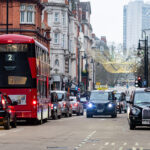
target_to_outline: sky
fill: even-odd
[[[106,36],[108,42],[123,43],[123,6],[129,2],[131,0],[81,0],[81,2],[88,1],[92,2],[91,3],[92,11],[91,18],[91,22],[93,29],[93,33],[95,33],[97,37]]]

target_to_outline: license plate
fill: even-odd
[[[99,109],[101,110],[97,110],[97,112],[103,112],[103,109]]]
[[[145,125],[149,125],[150,124],[150,120],[142,120],[142,124]]]

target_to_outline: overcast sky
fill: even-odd
[[[110,42],[114,41],[116,43],[122,43],[123,39],[123,6],[129,2],[131,0],[81,0],[81,2],[84,1],[89,1],[91,2],[92,12],[91,19],[91,23],[93,28],[93,32],[97,35],[96,36],[100,38],[100,37],[104,35],[107,37],[107,41]]]

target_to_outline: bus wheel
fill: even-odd
[[[39,123],[40,125],[43,124],[43,111],[41,111],[41,120],[39,120]]]

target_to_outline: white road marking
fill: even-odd
[[[139,150],[143,150],[143,147],[140,147]]]
[[[86,144],[89,139],[97,132],[95,131],[94,131],[86,137],[76,148],[75,146],[75,150],[81,148],[83,144]]]
[[[139,146],[139,145],[136,141],[135,146]]]
[[[126,143],[122,144],[125,146],[128,144]]]
[[[112,146],[116,145],[114,144],[116,143],[111,143]]]
[[[120,147],[119,150],[123,150],[123,147]]]
[[[107,142],[106,141],[105,146],[109,145],[109,142]]]
[[[134,148],[133,146],[132,150],[136,150],[135,146]]]

